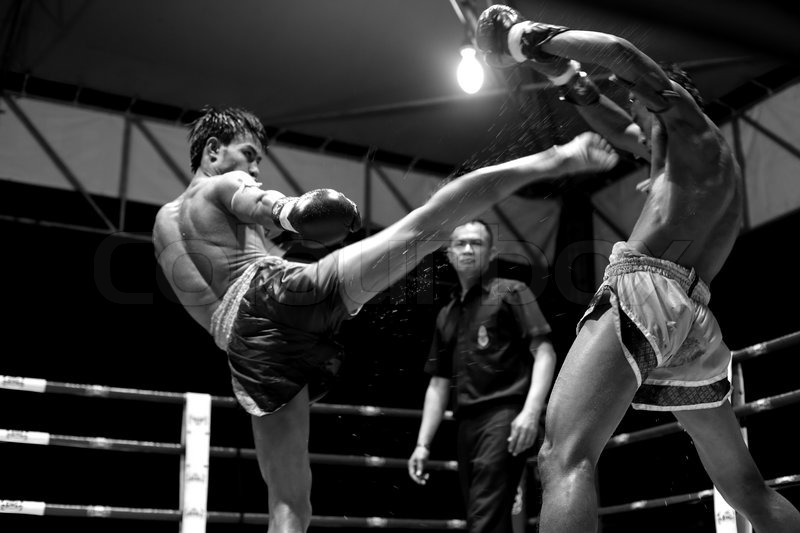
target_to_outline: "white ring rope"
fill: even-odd
[[[24,444],[49,445],[53,446],[133,452],[155,453],[165,455],[181,455],[185,447],[178,443],[172,443],[91,437],[0,429],[0,442]],[[311,462],[317,464],[396,468],[407,469],[408,459],[374,456],[364,456],[310,453]],[[256,451],[252,449],[230,447],[210,446],[210,456],[218,458],[233,458],[256,459]],[[435,470],[457,471],[457,461],[427,461],[427,468]]]
[[[17,514],[31,514],[51,516],[139,519],[144,520],[179,521],[181,517],[180,511],[175,510],[53,504],[42,502],[10,500],[0,500],[0,513]],[[435,529],[466,529],[466,523],[462,520],[427,520],[369,517],[340,517],[314,516],[311,520],[311,526],[408,528]],[[712,489],[697,492],[599,508],[599,515],[606,515],[668,506],[683,503],[700,501],[712,497]],[[208,522],[221,523],[267,524],[269,515],[260,513],[210,512],[206,515]],[[800,485],[800,475],[791,475],[768,480],[767,484],[777,489],[787,488]],[[530,525],[538,524],[537,517],[527,520]]]
[[[130,519],[156,521],[181,521],[181,512],[177,510],[102,506],[72,505],[54,504],[34,501],[0,500],[0,513],[15,514],[35,514],[41,516],[81,517]],[[350,517],[312,516],[310,526],[369,528],[406,528],[411,529],[462,530],[466,529],[466,522],[462,520],[433,520],[372,517]],[[269,514],[259,513],[215,512],[210,510],[207,514],[207,522],[212,523],[234,523],[258,525],[268,525]]]
[[[34,378],[0,375],[0,389],[17,390],[30,392],[64,394],[115,399],[127,399],[162,403],[183,404],[185,400],[185,393],[126,388],[87,384],[67,383]],[[354,415],[374,417],[379,416],[385,416],[405,418],[421,418],[421,410],[370,406],[363,406],[316,403],[311,406],[312,413],[319,414]],[[237,407],[237,402],[234,397],[212,396],[212,407]],[[453,420],[453,415],[451,411],[446,411],[444,417],[448,420]]]
[[[0,375],[0,388],[41,393],[56,393],[119,399],[132,399],[170,403],[185,403],[187,394],[180,393],[55,382],[42,379]],[[65,505],[31,501],[0,500],[0,513],[62,516],[181,521],[186,515],[181,510],[144,509],[98,506]],[[186,451],[182,444],[59,435],[37,432],[0,429],[0,442],[146,452],[181,455]],[[464,520],[432,520],[371,517],[330,517],[314,516],[310,525],[334,527],[451,529],[467,529]],[[322,414],[349,414],[369,416],[421,417],[421,410],[326,404],[312,404],[312,412]],[[700,500],[713,497],[713,489],[698,492],[599,508],[599,515],[626,512]],[[406,468],[408,460],[370,456],[348,456],[325,454],[310,454],[311,461],[316,463],[355,466]],[[784,348],[800,344],[800,331],[785,336],[732,352],[733,361],[738,363]],[[737,407],[733,410],[738,418],[800,402],[800,390],[758,400]],[[625,434],[616,435],[608,442],[607,449],[682,431],[679,423],[673,423]],[[268,524],[268,515],[256,513],[205,512],[206,522]],[[255,450],[223,447],[209,447],[210,456],[229,457],[255,458]],[[788,475],[768,481],[771,486],[781,488],[800,484],[800,475]],[[457,470],[456,461],[429,461],[430,469]],[[213,406],[236,407],[235,398],[214,396],[210,398]],[[538,517],[527,521],[534,525],[538,523]],[[445,418],[452,420],[452,412],[448,411]]]
[[[121,399],[132,399],[168,403],[183,404],[185,400],[184,393],[91,385],[59,382],[33,378],[0,375],[0,389],[21,390],[31,392],[66,394]],[[316,403],[311,406],[312,412],[319,414],[355,415],[364,416],[386,416],[406,418],[421,418],[421,410],[370,406],[359,406]],[[783,348],[800,345],[800,331],[760,343],[732,352],[733,362],[739,362],[755,358]],[[234,397],[212,396],[212,406],[217,407],[236,407],[236,401]],[[453,416],[451,411],[446,411],[445,419],[452,420]]]
[[[0,429],[0,442],[9,442],[90,448],[112,449],[123,451],[144,451],[166,454],[180,454],[184,448],[179,444],[150,442],[94,437],[55,435],[40,432]],[[322,464],[338,464],[352,466],[384,466],[396,468],[405,468],[407,464],[405,459],[384,458],[375,456],[347,456],[327,454],[311,454],[312,460]],[[611,438],[605,448],[609,449],[681,432],[682,428],[677,421],[630,433],[619,434]],[[799,390],[757,400],[734,408],[737,418],[768,411],[800,402],[800,390]],[[211,446],[211,455],[217,457],[254,457],[254,450]],[[429,464],[432,469],[454,470],[458,467],[456,461],[430,461]],[[534,457],[528,462],[536,462]]]

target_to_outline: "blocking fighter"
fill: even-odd
[[[494,5],[479,17],[478,44],[492,66],[526,65],[545,73],[588,122],[616,145],[650,161],[650,178],[638,186],[648,197],[628,240],[615,243],[603,280],[577,328],[577,335],[558,376],[547,408],[545,439],[538,458],[544,493],[540,521],[540,532],[594,532],[598,527],[595,475],[598,458],[628,407],[672,412],[690,435],[706,471],[725,499],[761,532],[800,532],[800,512],[764,481],[745,444],[729,399],[731,390],[727,375],[731,355],[709,306],[709,285],[725,263],[738,235],[743,210],[740,173],[731,150],[717,127],[703,112],[688,78],[675,71],[671,77],[654,61],[622,37],[525,20],[520,13],[506,6]],[[580,68],[582,62],[603,66],[629,91],[631,103],[629,114],[603,95]]]

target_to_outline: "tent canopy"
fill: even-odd
[[[564,141],[586,127],[569,107],[558,103],[551,89],[535,74],[516,75],[488,73],[485,87],[472,97],[459,90],[455,74],[460,48],[469,35],[474,19],[490,2],[475,0],[338,0],[334,2],[241,0],[222,2],[211,0],[143,0],[135,2],[106,2],[91,0],[8,1],[0,13],[6,46],[2,67],[9,83],[22,90],[48,92],[60,98],[126,109],[177,120],[207,104],[240,105],[251,109],[278,133],[318,146],[335,141],[450,166],[462,164],[494,142],[505,124],[517,124],[531,112],[536,115],[537,142],[543,146]],[[690,70],[703,94],[712,102],[800,55],[799,21],[770,1],[726,3],[722,11],[715,2],[680,1],[663,3],[611,0],[599,8],[595,3],[581,0],[521,0],[508,2],[530,18],[577,28],[611,32],[623,36],[656,59],[681,63]],[[509,103],[509,88],[517,87],[531,104],[522,109]]]

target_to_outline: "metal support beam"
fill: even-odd
[[[498,83],[502,88],[490,89],[484,89],[473,95],[461,94],[455,94],[376,105],[330,112],[312,113],[308,114],[266,117],[263,123],[285,128],[301,124],[356,118],[385,114],[398,113],[473,102],[482,99],[506,98],[509,94],[508,82],[502,78]],[[733,63],[752,62],[756,56],[743,56],[741,57],[729,57],[682,63],[681,67],[688,69],[706,69],[729,65]],[[535,81],[537,82],[520,83],[515,90],[520,94],[544,90],[553,90],[552,84],[548,81]],[[597,83],[604,83],[608,81],[608,75],[602,74],[594,74],[589,77]],[[493,68],[488,72],[495,72]]]
[[[740,126],[740,121],[737,117],[732,120],[733,146],[734,155],[740,168],[740,185],[742,189],[742,193],[744,206],[743,211],[743,223],[745,229],[750,229],[751,225],[749,213],[749,205],[746,184],[746,179],[747,167],[742,146]]]
[[[170,155],[159,141],[141,119],[137,117],[129,120],[139,129],[155,150],[164,163],[169,167],[173,174],[182,184],[185,187],[189,185],[190,181],[187,177],[186,172]]]
[[[116,231],[118,230],[95,202],[89,193],[78,179],[72,172],[66,164],[44,137],[29,118],[16,103],[13,98],[7,97],[3,97],[4,101],[36,141],[64,177],[85,200],[109,230]]]
[[[755,129],[766,136],[774,142],[783,148],[795,157],[800,159],[800,150],[778,135],[756,121],[744,114],[740,114],[740,118],[749,124]]]
[[[105,235],[126,238],[152,244],[152,236],[144,233],[132,233],[107,229],[96,228],[87,226],[50,221],[43,220],[24,217],[19,217],[0,214],[0,221],[18,223],[48,228],[62,229],[100,235]]]
[[[120,200],[119,221],[119,229],[124,231],[125,219],[125,215],[127,203],[129,175],[129,166],[131,143],[130,144],[131,134],[131,121],[127,116],[124,121],[122,146],[121,149],[121,163],[120,170],[119,195]]]
[[[364,159],[364,206],[362,220],[363,226],[366,232],[366,236],[371,235],[372,217],[372,165],[373,167],[372,159],[374,155],[374,148],[370,148]]]
[[[506,227],[523,247],[529,258],[534,259],[540,256],[541,254],[531,248],[531,244],[529,243],[507,215],[502,210],[499,206],[493,206],[492,211]]]
[[[393,196],[403,207],[407,213],[411,212],[414,208],[408,200],[403,196],[401,192],[389,178],[380,166],[373,164],[372,168],[389,190]]]
[[[298,196],[302,195],[304,192],[298,181],[294,178],[290,172],[274,154],[272,151],[268,150],[265,153],[266,158],[271,162],[276,169],[291,187],[294,194]]]
[[[41,49],[36,57],[28,61],[26,67],[30,70],[36,70],[37,65],[44,61],[49,56],[52,51],[70,32],[83,15],[94,2],[94,0],[85,0],[75,11],[70,18],[65,20],[61,16],[62,12],[55,16],[50,17],[59,19],[55,21],[58,26],[58,30],[51,38],[49,43]],[[72,0],[66,1],[62,0],[59,4],[59,11],[62,11],[64,5],[74,6],[76,1]]]

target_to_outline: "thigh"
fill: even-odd
[[[584,324],[570,350],[557,377],[548,405],[546,417],[546,442],[557,454],[576,459],[588,458],[596,460],[627,410],[637,389],[636,378],[624,354],[617,335],[613,312],[609,306],[596,311]]]
[[[730,490],[754,481],[761,481],[761,476],[744,441],[739,423],[730,404],[727,400],[722,406],[716,408],[680,411],[673,412],[680,424],[690,435],[700,458],[709,476],[717,487]]]

